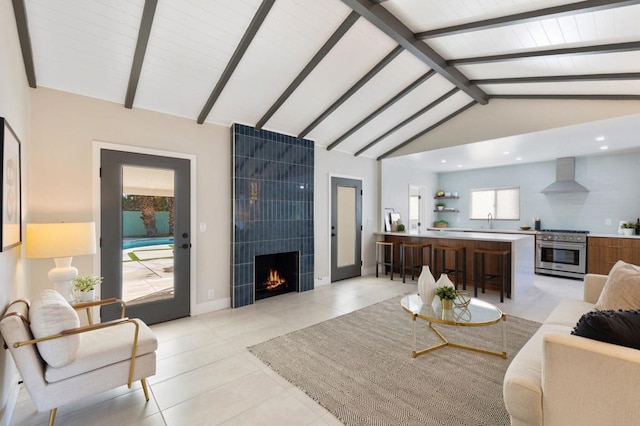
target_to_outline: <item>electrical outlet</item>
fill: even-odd
[[[206,232],[207,226],[207,224],[205,223],[200,223],[199,226],[200,232]]]
[[[610,218],[606,218],[608,219],[605,219],[605,225],[607,226],[611,226],[612,224],[612,220]]]
[[[208,293],[208,299],[214,299],[214,290],[209,290]]]

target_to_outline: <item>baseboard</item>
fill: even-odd
[[[19,374],[16,372],[13,378],[10,383],[12,384],[10,387],[6,402],[6,405],[2,411],[2,414],[0,418],[0,426],[9,426],[12,417],[16,406],[19,394],[20,388],[19,382],[20,378]]]
[[[326,276],[322,277],[317,277],[314,283],[314,287],[325,285],[331,283],[330,277],[328,276]]]
[[[191,313],[192,316],[194,316],[216,311],[224,309],[230,308],[231,304],[230,298],[225,298],[223,299],[213,300],[213,301],[195,305],[194,309]]]

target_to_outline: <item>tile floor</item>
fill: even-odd
[[[402,284],[401,280],[392,281],[382,277],[366,276],[319,287],[305,293],[290,293],[269,299],[261,300],[257,304],[233,310],[229,309],[152,326],[159,339],[157,374],[149,379],[152,399],[146,404],[139,383],[131,390],[123,387],[92,397],[74,406],[65,406],[58,409],[57,425],[285,425],[340,425],[339,421],[302,392],[274,373],[248,351],[247,347],[310,325],[330,319],[401,294],[416,292],[416,282]],[[505,313],[541,322],[561,299],[581,299],[582,281],[536,276],[534,287],[517,301],[507,300],[500,305],[497,292],[488,292],[480,298],[498,305]],[[23,388],[10,425],[33,425],[46,424],[49,413],[37,413]]]

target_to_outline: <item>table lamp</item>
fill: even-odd
[[[26,233],[26,257],[32,259],[53,258],[56,266],[48,272],[48,278],[54,282],[54,289],[63,295],[68,302],[73,302],[75,298],[73,291],[72,281],[78,274],[78,270],[71,266],[72,256],[94,254],[96,250],[95,222],[86,222],[84,223],[39,223],[27,224]]]

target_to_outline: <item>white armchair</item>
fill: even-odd
[[[149,400],[146,378],[155,374],[157,341],[152,331],[139,319],[123,318],[108,322],[81,326],[76,311],[54,290],[46,290],[30,305],[26,300],[18,300],[11,303],[0,322],[0,332],[12,356],[26,388],[37,410],[42,411],[50,410],[49,425],[54,424],[57,407],[74,402],[81,399],[125,384],[131,387],[132,381],[141,380],[145,398]],[[83,309],[118,301],[112,300],[83,303],[76,308]]]

